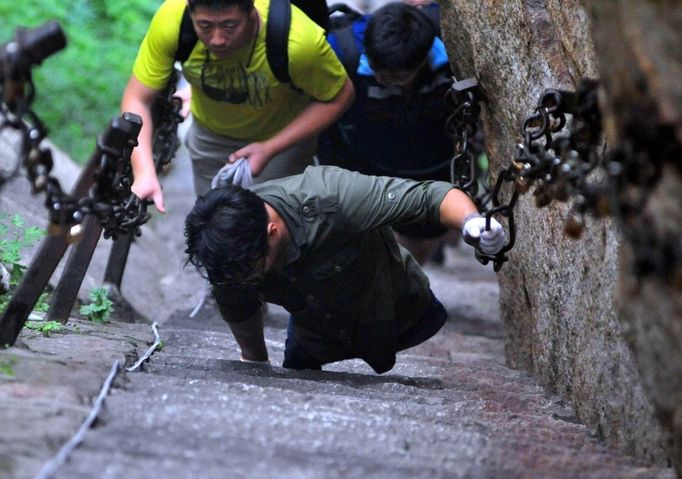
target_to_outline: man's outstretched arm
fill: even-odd
[[[141,116],[143,123],[142,128],[138,136],[138,144],[131,154],[134,181],[131,189],[139,197],[143,199],[151,198],[160,212],[165,212],[162,193],[155,169],[152,150],[152,135],[153,129],[151,107],[159,92],[148,87],[139,81],[133,74],[124,91],[121,104],[121,112],[132,112]]]
[[[462,190],[452,188],[445,196],[440,206],[440,215],[441,223],[449,228],[462,229],[466,218],[473,214],[479,213],[477,208],[468,196]]]

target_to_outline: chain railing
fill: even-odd
[[[455,144],[455,154],[451,161],[451,181],[453,185],[467,193],[480,211],[486,218],[486,227],[490,229],[490,219],[496,214],[506,217],[509,231],[507,244],[495,255],[486,254],[479,248],[475,246],[475,258],[484,265],[493,260],[494,270],[498,271],[508,259],[506,253],[513,248],[516,237],[516,230],[513,211],[518,195],[515,191],[511,200],[508,204],[501,204],[499,196],[503,182],[510,181],[509,172],[503,171],[491,192],[488,183],[488,172],[481,169],[473,150],[471,143],[479,128],[481,107],[480,102],[485,100],[481,87],[475,79],[471,78],[459,81],[454,81],[448,93],[448,99],[454,110],[446,121],[445,130]],[[480,180],[485,175],[484,181]]]
[[[146,201],[141,201],[130,189],[133,181],[130,157],[142,125],[141,117],[130,112],[112,119],[107,128],[97,140],[95,149],[75,183],[71,194],[67,194],[52,173],[54,164],[50,148],[44,144],[48,130],[31,107],[37,93],[32,78],[32,69],[46,58],[66,47],[66,38],[58,22],[49,22],[34,29],[16,28],[13,40],[0,47],[0,132],[9,129],[16,131],[20,137],[18,160],[0,176],[0,188],[24,169],[34,194],[44,193],[49,222],[48,235],[44,238],[0,319],[0,346],[13,344],[37,300],[69,246],[76,243],[55,291],[48,315],[63,322],[67,319],[99,238],[130,238],[141,233],[140,226],[150,219]],[[175,87],[174,82],[166,99],[172,106],[161,111],[154,139],[159,166],[168,162],[178,145],[176,134],[181,102],[171,97]]]
[[[450,94],[454,110],[446,125],[446,130],[455,143],[457,152],[452,161],[452,184],[467,192],[488,220],[496,213],[508,219],[509,242],[497,255],[486,255],[477,249],[476,256],[484,265],[493,260],[496,272],[507,259],[506,254],[513,247],[517,233],[514,218],[514,209],[519,197],[532,189],[536,207],[542,208],[554,201],[573,203],[564,228],[568,237],[579,238],[584,228],[586,214],[596,217],[610,215],[627,225],[643,211],[648,198],[661,177],[664,164],[679,165],[682,147],[670,127],[643,124],[641,119],[633,118],[626,127],[625,138],[607,153],[602,130],[602,119],[598,101],[598,80],[583,79],[575,92],[553,89],[546,89],[540,97],[536,108],[524,121],[521,128],[522,139],[509,165],[501,170],[491,191],[480,191],[476,165],[468,148],[468,140],[476,130],[480,109],[478,102],[484,100],[478,84],[473,78],[453,83]],[[654,238],[643,228],[630,228],[624,230],[634,248],[636,274],[655,272],[667,278],[682,263],[682,245],[677,238]],[[501,200],[501,192],[504,184],[513,186],[506,203]]]

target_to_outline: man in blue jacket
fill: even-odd
[[[346,113],[319,138],[318,155],[321,164],[335,165],[366,174],[387,175],[418,180],[435,180],[450,181],[450,161],[454,155],[453,141],[446,135],[444,126],[449,113],[444,97],[453,81],[444,44],[438,36],[438,20],[428,13],[437,12],[437,5],[433,4],[421,8],[401,2],[387,4],[370,15],[360,16],[352,25],[352,42],[348,39],[347,32],[331,32],[328,41],[348,70],[356,91],[356,100]],[[414,227],[395,227],[399,242],[422,264],[429,260],[443,241],[446,230],[439,226],[428,228],[422,225]]]

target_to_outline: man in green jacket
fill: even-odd
[[[417,345],[434,335],[444,324],[447,314],[430,289],[428,279],[415,260],[397,243],[390,227],[398,225],[442,225],[463,230],[465,239],[477,242],[484,253],[495,254],[505,245],[505,232],[493,218],[489,229],[466,194],[446,182],[413,180],[363,175],[332,166],[310,167],[302,174],[266,182],[248,189],[232,186],[213,190],[198,199],[185,224],[188,261],[210,280],[220,312],[229,325],[241,349],[241,359],[248,361],[269,361],[263,333],[262,312],[263,301],[281,305],[291,314],[284,354],[284,367],[296,369],[320,369],[323,364],[360,357],[379,374],[394,367],[396,352]]]

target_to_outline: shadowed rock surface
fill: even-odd
[[[471,259],[469,247],[449,251],[445,267],[428,267],[435,291],[452,314],[442,331],[424,344],[400,354],[395,368],[385,375],[376,375],[362,361],[346,361],[325,367],[325,371],[290,371],[281,368],[287,316],[283,310],[270,305],[265,332],[273,366],[239,363],[238,349],[228,329],[210,302],[193,321],[188,318],[188,310],[179,311],[158,328],[165,345],[138,372],[120,373],[97,423],[57,473],[56,478],[183,477],[316,478],[368,477],[375,478],[509,478],[520,477],[565,478],[674,478],[672,470],[647,467],[637,460],[608,449],[591,430],[582,425],[559,397],[549,394],[525,373],[505,367],[494,275]],[[62,381],[40,386],[49,390],[64,389],[60,415],[55,406],[38,421],[36,408],[24,413],[22,436],[13,435],[10,461],[21,458],[22,469],[12,471],[10,478],[32,477],[47,458],[75,429],[78,416],[85,417],[88,399],[95,395],[96,375],[82,371],[81,354],[91,353],[92,368],[104,377],[111,359],[142,352],[152,337],[147,325],[115,324],[98,327],[74,321],[84,332],[48,338],[25,332],[21,340],[33,353],[14,348],[1,354],[18,356],[15,379],[5,382],[15,390],[25,381],[38,383],[21,387],[38,389],[41,380],[24,372],[25,356],[51,354],[67,363],[57,375]],[[5,423],[18,420],[19,400],[2,409]],[[101,335],[107,340],[127,336],[123,343],[89,344]],[[74,350],[67,353],[60,345],[73,341]],[[36,398],[22,400],[22,405],[35,404]],[[6,431],[0,435],[3,447],[8,439]],[[33,454],[26,458],[28,443]],[[82,382],[73,378],[83,373]]]

